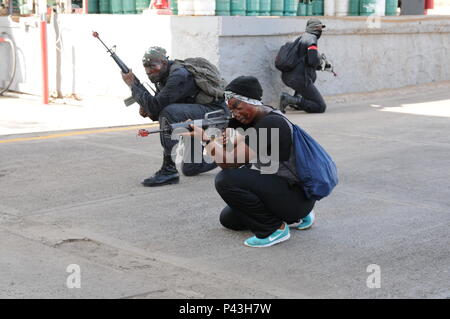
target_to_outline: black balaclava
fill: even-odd
[[[316,35],[318,39],[321,37],[322,32],[322,28],[326,28],[325,27],[320,20],[313,18],[314,19],[309,19],[307,22],[306,28],[306,32],[312,34]]]

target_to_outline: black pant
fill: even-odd
[[[262,174],[258,171],[247,167],[236,169],[224,169],[216,176],[215,183],[216,189],[225,202],[229,205],[222,210],[220,217],[221,224],[225,227],[234,230],[242,230],[249,229],[259,238],[265,238],[271,234],[281,226],[283,221],[289,224],[297,222],[310,213],[314,206],[315,201],[306,199],[302,190],[297,186],[290,186],[286,179],[273,174]]]
[[[302,103],[301,107],[305,112],[312,113],[324,113],[326,109],[326,104],[322,96],[314,84],[310,84],[309,86],[305,87],[296,87],[295,95],[302,95]]]
[[[160,128],[162,129],[165,125],[187,121],[188,119],[195,120],[204,118],[206,113],[219,110],[221,107],[199,104],[170,104],[162,109],[159,115]],[[185,162],[183,159],[182,168],[183,175],[190,176],[195,175],[202,171],[204,166],[208,164],[204,161],[198,163],[194,163],[194,156],[193,152],[194,148],[200,153],[195,156],[195,158],[201,158],[202,154],[202,148],[198,141],[196,141],[192,138],[188,140],[186,139],[185,157],[191,157],[193,158]],[[167,133],[160,133],[160,140],[164,150],[164,155],[174,155],[174,146],[178,144],[178,139],[171,139],[171,132]],[[225,106],[223,109],[227,109]]]

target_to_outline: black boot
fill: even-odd
[[[298,110],[302,110],[302,97],[300,96],[292,96],[288,94],[283,92],[281,95],[279,108],[282,113],[285,113],[285,108],[286,110],[287,106],[291,106]]]
[[[142,183],[143,185],[148,187],[161,186],[171,184],[175,184],[179,182],[179,175],[175,164],[172,159],[170,155],[164,155],[163,163],[161,169],[154,174],[154,175],[149,178],[145,179]]]

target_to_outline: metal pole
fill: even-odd
[[[89,4],[89,0],[83,0],[83,10],[85,14],[88,14],[89,12],[88,6]]]
[[[47,35],[47,25],[46,21],[40,21],[41,47],[42,59],[43,89],[42,93],[43,99],[43,103],[45,104],[49,104],[49,94],[48,71],[48,58]]]
[[[40,24],[41,51],[42,65],[42,75],[43,83],[42,90],[43,104],[49,104],[49,92],[48,69],[48,55],[47,32],[47,24],[46,20],[47,6],[47,0],[40,0],[39,2]]]

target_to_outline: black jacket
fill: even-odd
[[[292,71],[282,73],[282,81],[291,88],[297,91],[304,87],[308,86],[316,81],[316,69],[322,64],[322,60],[317,47],[318,39],[320,38],[321,32],[307,29],[305,33],[301,36],[298,47],[299,63]]]
[[[153,96],[140,82],[136,81],[131,87],[132,95],[139,105],[143,107],[146,112],[149,113],[152,120],[158,120],[158,117],[161,110],[168,105],[175,103],[181,103],[190,104],[195,102],[195,96],[199,93],[199,89],[195,82],[194,76],[184,67],[180,67],[171,72],[169,71],[174,61],[169,61],[169,67],[165,76],[160,82],[156,83],[156,94]]]

